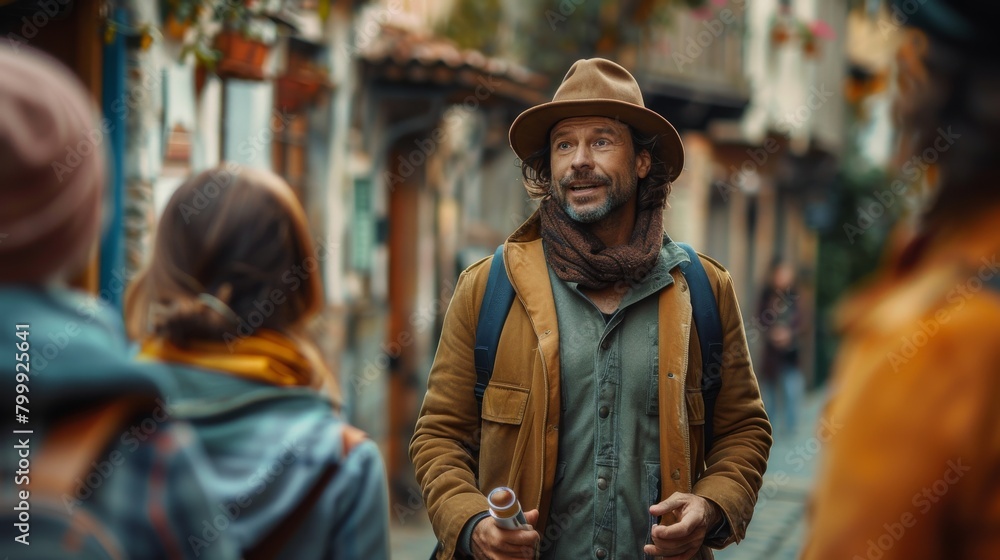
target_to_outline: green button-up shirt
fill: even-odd
[[[661,249],[660,257],[651,272],[628,287],[617,311],[608,318],[580,291],[576,283],[561,281],[549,267],[560,333],[561,397],[559,454],[549,520],[540,545],[542,558],[643,558],[642,546],[650,541],[649,532],[655,521],[647,509],[660,499],[660,469],[658,409],[658,292],[674,282],[668,271],[689,259],[684,251],[671,241]]]

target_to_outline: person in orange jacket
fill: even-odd
[[[1000,405],[1000,157],[1000,109],[1000,64],[996,57],[1000,36],[992,28],[1000,15],[1000,4],[966,0],[896,1],[892,9],[909,27],[899,55],[901,96],[897,102],[904,156],[903,175],[926,167],[937,191],[913,235],[895,237],[888,258],[873,283],[845,304],[838,319],[846,331],[826,419],[832,428],[811,509],[811,527],[803,555],[804,560],[880,559],[1000,559]]]

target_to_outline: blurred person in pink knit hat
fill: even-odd
[[[220,509],[210,501],[198,475],[208,468],[187,424],[172,422],[161,398],[165,374],[156,364],[139,364],[130,359],[121,319],[86,294],[67,288],[65,280],[82,269],[98,237],[105,170],[107,120],[103,122],[83,86],[65,67],[31,49],[11,50],[0,46],[0,353],[3,393],[15,407],[15,431],[0,456],[2,481],[0,523],[15,534],[0,543],[0,555],[21,558],[235,558],[239,556],[226,532],[215,531],[211,546],[196,552],[189,544],[191,534],[201,537],[205,520],[214,520]]]
[[[33,54],[18,55],[4,50],[0,70],[0,155],[0,238],[0,282],[43,283],[80,271],[100,230],[100,207],[106,174],[104,136],[109,125],[108,120],[99,121],[97,111],[83,87],[67,69]]]

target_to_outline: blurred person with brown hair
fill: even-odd
[[[162,387],[169,384],[165,367],[133,362],[120,317],[95,298],[70,288],[67,281],[85,268],[98,240],[106,174],[104,135],[109,130],[84,88],[70,71],[45,55],[24,47],[17,52],[0,46],[0,320],[0,367],[5,405],[11,415],[0,461],[3,477],[0,522],[5,527],[0,556],[43,559],[104,558],[176,559],[196,557],[187,546],[187,537],[200,529],[200,519],[214,514],[199,475],[209,467],[186,424],[170,420],[161,406]],[[231,539],[222,536],[216,546],[199,558],[230,559],[239,557]]]
[[[230,533],[248,558],[347,559],[388,558],[388,502],[384,467],[376,445],[341,419],[328,393],[334,381],[304,331],[324,303],[320,267],[326,256],[315,252],[303,210],[289,186],[275,174],[229,164],[203,172],[182,184],[169,201],[159,222],[151,261],[131,288],[126,301],[131,334],[141,341],[141,357],[167,363],[177,388],[168,395],[171,413],[192,423],[214,466],[211,485],[218,500],[213,516],[198,520],[201,528],[189,541],[196,551],[210,550],[217,534]]]
[[[463,271],[447,313],[410,452],[440,547],[438,557],[510,558],[534,557],[536,547],[542,558],[712,558],[711,548],[722,548],[745,537],[772,440],[752,367],[732,278],[720,264],[670,240],[663,230],[663,211],[672,183],[684,166],[680,136],[665,118],[644,106],[639,85],[625,67],[597,58],[575,62],[551,101],[528,109],[515,120],[509,132],[512,149],[522,160],[523,185],[541,206],[496,253]],[[503,325],[492,378],[477,402],[478,330],[493,271],[506,275],[516,296],[496,321]],[[498,486],[510,486],[521,500],[531,531],[504,531],[488,513],[486,493]],[[707,305],[715,305],[718,333],[703,321]],[[707,388],[710,373],[721,377],[721,390],[713,394]],[[701,348],[710,339],[720,349],[711,356]],[[720,359],[707,375],[702,365]]]
[[[811,530],[803,557],[807,560],[841,560],[845,558],[975,560],[1000,558],[1000,300],[1000,62],[999,3],[964,0],[906,0],[893,3],[892,16],[909,26],[898,56],[900,93],[897,103],[904,174],[919,161],[937,163],[926,176],[935,189],[916,229],[896,237],[875,280],[843,305],[838,320],[845,333],[825,422],[831,431],[812,505]]]
[[[764,332],[764,353],[759,375],[764,403],[777,433],[793,434],[796,429],[799,409],[804,391],[804,381],[799,362],[799,337],[802,324],[795,282],[795,271],[791,264],[779,256],[772,261],[767,280],[758,303],[756,326]]]

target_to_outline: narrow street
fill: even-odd
[[[802,420],[796,433],[777,437],[771,452],[768,468],[755,515],[745,540],[738,545],[716,553],[716,560],[795,560],[802,545],[805,527],[805,504],[818,467],[818,456],[815,451],[820,443],[814,430],[826,396],[821,391],[808,395],[801,412]],[[393,522],[391,533],[393,560],[427,560],[436,543],[424,510],[413,514],[405,505],[390,512]]]
[[[826,397],[825,392],[816,392],[808,395],[801,412],[802,418],[796,433],[789,436],[777,436],[769,458],[769,463],[757,507],[746,537],[740,544],[716,553],[716,560],[795,560],[803,543],[805,526],[805,505],[819,465],[819,455],[814,452],[821,445],[816,433],[817,422]]]

